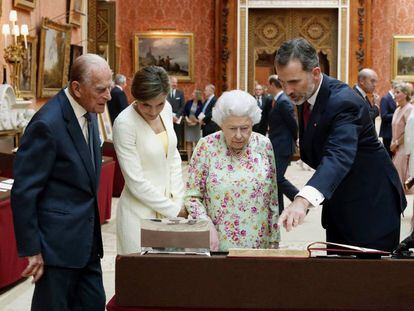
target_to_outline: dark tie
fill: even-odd
[[[261,103],[260,98],[262,97],[257,97],[257,103],[259,108],[261,108]]]
[[[91,115],[88,111],[84,116],[87,121],[88,129],[88,144],[92,162],[94,170],[95,170],[95,166],[94,147],[94,140],[93,136],[94,134],[93,127],[93,123],[91,117]]]
[[[302,115],[303,119],[304,129],[306,129],[311,113],[310,104],[308,101],[305,101],[303,104],[303,111]]]
[[[368,97],[369,96],[365,96],[365,98],[368,104],[371,106],[371,103]]]
[[[276,103],[275,99],[272,100],[272,106],[271,104],[272,109],[275,107]]]

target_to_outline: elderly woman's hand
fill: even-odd
[[[218,251],[219,249],[219,243],[218,234],[216,229],[212,221],[210,219],[209,223],[210,227],[210,251]]]

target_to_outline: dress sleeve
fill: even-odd
[[[273,149],[272,145],[269,139],[266,139],[265,152],[265,156],[266,154],[268,168],[267,169],[267,178],[272,181],[269,190],[270,199],[268,209],[269,207],[269,215],[268,222],[269,220],[270,238],[270,242],[280,242],[280,232],[277,225],[279,216],[278,197],[276,167]]]
[[[206,181],[209,172],[207,142],[205,139],[201,139],[198,143],[194,151],[193,156],[190,161],[188,168],[187,190],[184,201],[184,204],[189,214],[194,218],[209,219],[204,203],[204,198],[206,190]]]

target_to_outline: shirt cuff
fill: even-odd
[[[323,202],[325,198],[322,193],[312,186],[307,185],[299,191],[299,192],[295,197],[299,196],[304,198],[308,201],[309,201],[312,206],[310,207],[315,207],[319,206]]]

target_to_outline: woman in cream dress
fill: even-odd
[[[135,99],[134,103],[120,113],[115,122],[113,131],[115,148],[117,156],[125,181],[125,185],[118,204],[117,217],[117,248],[118,254],[125,254],[140,252],[140,219],[181,216],[185,214],[182,204],[184,190],[182,178],[181,160],[177,147],[177,139],[173,127],[173,120],[172,108],[165,100],[170,88],[168,75],[162,67],[150,66],[140,70],[135,74],[131,88],[132,95]]]
[[[405,182],[408,176],[408,160],[405,143],[405,130],[408,119],[413,108],[410,102],[412,92],[412,88],[410,84],[403,82],[396,85],[394,89],[395,97],[398,106],[394,113],[392,121],[392,139],[390,149],[394,154],[392,160],[397,170],[402,184]],[[412,194],[412,190],[408,190],[405,194]]]

